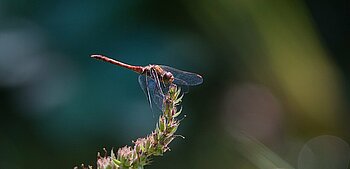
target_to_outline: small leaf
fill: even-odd
[[[174,126],[170,131],[169,134],[172,135],[177,131],[178,126]]]
[[[160,117],[159,120],[159,128],[161,132],[164,132],[166,127],[165,124],[166,126],[166,120],[164,118]]]
[[[111,158],[114,158],[115,160],[115,155],[112,147],[111,154]]]
[[[164,141],[165,145],[168,145],[174,138],[175,137],[170,137],[168,138]]]
[[[179,96],[181,92],[181,88],[177,88],[176,92],[175,92],[173,100],[174,98],[174,101],[177,97],[178,99],[178,95]]]
[[[184,95],[183,93],[179,98],[174,101],[175,106],[176,105],[180,103],[181,102]]]
[[[182,111],[182,106],[179,111],[173,115],[173,118],[175,118],[179,115],[180,115]]]
[[[117,160],[118,159],[113,159],[113,161],[118,167],[121,163],[121,161]]]

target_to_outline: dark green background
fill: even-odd
[[[0,0],[0,169],[54,169],[71,168],[82,163],[95,165],[97,151],[102,152],[102,148],[110,149],[130,145],[132,140],[148,134],[154,129],[158,114],[150,110],[145,97],[137,83],[137,75],[130,71],[91,59],[89,54],[103,54],[127,63],[138,65],[162,64],[198,73],[204,77],[204,84],[190,89],[190,93],[184,97],[183,111],[187,116],[180,126],[179,133],[187,139],[175,139],[171,145],[172,151],[159,158],[154,158],[152,165],[146,168],[274,168],[302,168],[307,160],[301,148],[308,143],[324,153],[314,153],[326,159],[315,158],[316,163],[326,163],[346,167],[349,155],[347,143],[338,140],[349,141],[349,53],[349,2],[308,0],[304,1],[283,0],[279,1],[203,0],[188,1],[134,0],[80,1]],[[306,142],[316,136],[316,143]],[[324,137],[317,137],[322,135],[334,135]]]

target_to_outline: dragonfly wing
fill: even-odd
[[[149,90],[148,89],[145,76],[141,75],[139,75],[138,80],[140,86],[147,98],[147,100],[149,103],[152,108],[152,106],[151,99]]]
[[[168,66],[162,65],[160,66],[163,70],[168,71],[172,73],[174,77],[175,78],[174,83],[180,85],[186,85],[191,86],[198,85],[202,83],[203,83],[203,78],[199,75],[195,73],[188,72],[176,69]]]
[[[173,83],[177,84],[177,86],[181,88],[181,92],[184,93],[188,93],[189,91],[189,85],[187,84],[188,83],[180,79],[176,78],[174,78],[174,82]]]
[[[164,97],[161,90],[163,90],[158,88],[156,84],[156,83],[152,78],[142,75],[140,75],[138,79],[140,85],[146,96],[151,108],[152,108],[152,104],[153,104],[158,108],[161,110],[163,109],[163,99]]]

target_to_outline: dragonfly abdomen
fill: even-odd
[[[102,55],[91,55],[91,57],[96,59],[111,63],[128,69],[133,70],[135,72],[140,73],[138,74],[143,74],[145,70],[145,68],[141,66],[134,66],[118,61],[107,57]]]

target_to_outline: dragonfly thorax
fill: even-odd
[[[162,79],[163,77],[163,81],[169,83],[169,84],[173,82],[174,81],[174,77],[172,73],[171,72],[167,72],[163,75]]]
[[[158,65],[150,65],[145,67],[145,72],[143,73],[152,78],[155,78],[155,76],[161,81],[164,83],[169,84],[173,83],[174,79],[175,79],[172,73],[163,69]]]

